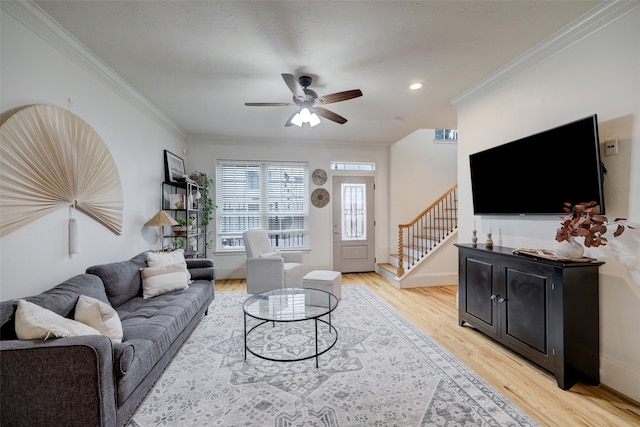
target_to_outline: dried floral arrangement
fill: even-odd
[[[633,227],[625,223],[626,218],[617,218],[613,221],[609,222],[607,217],[600,214],[600,206],[594,201],[589,202],[584,202],[573,205],[570,203],[564,203],[563,210],[569,214],[562,218],[561,227],[557,229],[556,238],[557,242],[568,241],[573,241],[575,237],[584,237],[584,247],[596,247],[607,244],[607,238],[603,236],[607,231],[607,227],[615,225],[618,226],[612,236],[617,237],[623,233],[626,227],[633,229]]]

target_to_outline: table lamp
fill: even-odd
[[[169,226],[178,225],[174,218],[167,214],[164,210],[159,210],[146,224],[145,222],[144,226],[153,226],[162,227],[159,232],[160,243],[160,247],[159,251],[162,251],[162,246],[163,240],[162,235],[163,235],[162,231],[164,226]]]

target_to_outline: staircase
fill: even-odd
[[[455,185],[424,210],[409,223],[398,225],[398,252],[390,255],[390,263],[378,264],[378,272],[394,280],[401,282],[403,278],[411,274],[414,269],[427,261],[436,250],[452,238],[457,232],[458,223],[457,208],[457,185]]]

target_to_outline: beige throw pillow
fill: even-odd
[[[156,267],[149,267],[141,269],[141,273],[143,293],[143,298],[146,299],[176,290],[182,290],[188,287],[190,276],[189,272],[180,264],[167,265]]]
[[[121,321],[116,311],[109,305],[97,299],[83,295],[80,295],[76,304],[75,311],[75,320],[81,322],[98,330],[101,334],[109,337],[114,342],[118,343],[122,342],[123,332]]]
[[[47,339],[52,337],[63,338],[63,337],[89,335],[100,335],[99,331],[93,328],[75,320],[66,318],[46,309],[25,300],[19,300],[15,316],[15,327],[17,337],[22,340]]]
[[[169,265],[180,264],[186,269],[187,267],[186,262],[184,257],[184,253],[183,249],[179,249],[174,251],[168,252],[147,252],[147,267],[157,267]]]
[[[167,252],[147,252],[147,267],[155,267],[172,266],[179,265],[184,268],[188,282],[191,278],[191,275],[187,267],[183,249],[178,249],[173,251]]]

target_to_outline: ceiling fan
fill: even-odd
[[[278,102],[274,103],[245,103],[245,106],[299,106],[298,110],[292,114],[283,126],[288,127],[294,125],[300,126],[304,123],[309,123],[312,127],[320,122],[317,115],[340,124],[346,123],[347,119],[333,112],[321,107],[323,105],[343,101],[362,96],[361,90],[357,89],[335,93],[323,96],[319,96],[314,90],[308,89],[312,82],[312,78],[308,76],[301,76],[297,79],[291,74],[282,73],[282,77],[293,94],[293,103]]]

